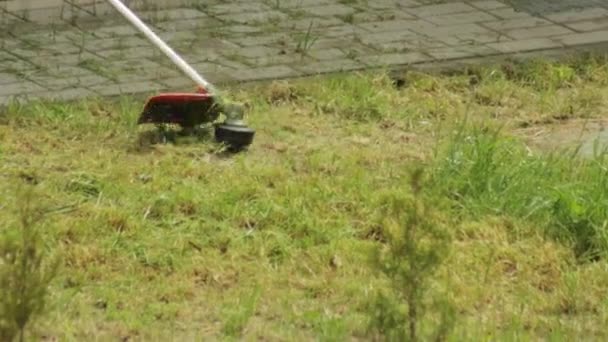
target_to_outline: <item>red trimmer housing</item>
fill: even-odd
[[[138,121],[138,124],[145,124],[149,123],[156,124],[175,124],[187,128],[192,128],[201,124],[215,121],[220,115],[219,109],[212,96],[204,92],[197,93],[168,93],[162,94],[152,97],[148,100]]]

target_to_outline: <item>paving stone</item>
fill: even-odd
[[[294,65],[295,69],[306,74],[319,74],[331,72],[342,72],[347,71],[364,69],[365,65],[359,62],[355,61],[351,59],[341,59],[339,60],[323,61],[306,64],[300,64]]]
[[[272,0],[273,2],[278,1],[278,6],[274,6],[280,9],[289,9],[307,7],[323,5],[330,4],[334,3],[335,0]]]
[[[361,23],[382,21],[402,19],[414,20],[416,17],[410,14],[400,10],[396,9],[390,9],[392,10],[374,11],[367,11],[355,13],[352,17],[352,23],[360,24]]]
[[[227,26],[222,27],[227,32],[240,34],[239,33],[251,34],[252,33],[259,33],[263,31],[262,28],[254,26],[248,25],[231,25]]]
[[[604,8],[589,8],[587,9],[570,11],[558,13],[544,15],[544,17],[554,22],[563,23],[579,21],[591,19],[604,18],[608,18],[608,10]]]
[[[145,20],[169,21],[173,21],[186,20],[196,18],[205,18],[209,16],[205,13],[193,8],[178,8],[174,9],[167,9],[159,11],[138,11],[138,16]]]
[[[189,50],[181,56],[190,63],[196,63],[214,61],[218,60],[223,58],[220,50],[212,49],[199,48],[194,50]],[[169,64],[168,58],[163,55],[153,58],[149,59],[160,64]]]
[[[93,52],[112,49],[124,49],[128,48],[146,46],[150,46],[150,43],[142,37],[136,36],[126,36],[124,37],[111,38],[101,39],[96,39],[86,40],[82,42],[81,46],[85,49]]]
[[[394,53],[378,55],[373,55],[363,56],[356,59],[368,66],[373,67],[396,66],[417,63],[428,61],[432,60],[432,58],[419,52],[412,52],[408,53]]]
[[[0,36],[0,59],[4,56],[6,56],[7,52],[1,50],[9,50],[15,47],[21,46],[24,43],[14,38],[4,37]]]
[[[346,57],[346,53],[343,50],[335,48],[331,48],[329,49],[318,49],[312,50],[307,52],[308,55],[316,59],[321,60],[326,60],[341,59]]]
[[[602,31],[598,31],[566,35],[554,38],[555,40],[564,44],[567,46],[573,46],[596,43],[608,42],[608,30],[604,30]]]
[[[564,12],[572,10],[579,10],[587,8],[600,7],[606,7],[606,3],[605,0],[537,0],[533,1],[527,0],[508,0],[508,4],[512,7],[535,15],[540,15]]]
[[[31,42],[35,43],[34,45],[42,44],[57,43],[70,43],[75,36],[79,35],[76,30],[70,29],[72,30],[67,31],[63,29],[59,29],[52,27],[47,28],[42,32],[36,32],[28,34],[23,34],[19,35],[19,39],[24,42]],[[0,23],[0,27],[2,26]]]
[[[94,62],[98,63],[103,64],[103,59],[96,55],[86,51],[81,53],[77,53],[66,55],[44,56],[28,58],[30,62],[40,68],[45,69],[51,69],[56,68],[62,66],[75,66],[81,63],[86,62]]]
[[[263,67],[279,65],[287,65],[295,63],[304,63],[316,61],[316,59],[305,54],[299,54],[294,52],[289,54],[279,55],[274,55],[266,56],[255,58],[247,59],[246,64],[252,67]]]
[[[21,46],[17,47],[11,48],[11,53],[19,58],[24,59],[28,59],[34,57],[39,56],[39,52],[43,55],[48,55],[53,53],[49,51],[45,51],[44,49],[37,49],[31,48],[28,46]]]
[[[140,58],[138,59],[125,59],[110,61],[112,62],[105,65],[115,70],[119,73],[123,73],[130,72],[128,73],[147,72],[151,72],[156,69],[161,68],[161,66],[157,63],[147,59]]]
[[[18,15],[22,18],[29,22],[36,22],[43,23],[47,24],[51,22],[48,18],[60,18],[62,14],[62,11],[60,7],[49,7],[51,8],[31,9],[25,9],[19,12],[12,12],[15,13],[19,13]]]
[[[0,65],[0,72],[4,71],[5,72],[13,72],[17,71],[22,72],[34,69],[37,67],[27,60],[19,58],[13,56],[7,59],[3,59]]]
[[[22,78],[13,73],[4,72],[0,72],[0,85],[6,84],[15,83],[22,81]]]
[[[488,10],[487,12],[501,19],[508,19],[525,18],[529,18],[533,17],[533,16],[525,12],[517,11],[510,7],[506,7],[508,8],[503,8],[491,10]]]
[[[28,81],[23,81],[21,82],[2,85],[0,88],[0,96],[23,96],[31,93],[45,91],[46,89],[32,82]]]
[[[47,45],[31,46],[23,44],[18,47],[12,48],[11,51],[12,53],[20,56],[25,58],[36,57],[59,55],[64,55],[77,53],[82,50],[72,43],[55,43],[57,44]]]
[[[63,43],[56,43],[49,45],[42,45],[39,50],[44,51],[39,54],[40,55],[48,53],[54,55],[61,55],[74,54],[82,51],[81,47],[77,46],[74,42],[65,42]]]
[[[389,53],[402,52],[420,51],[428,49],[428,48],[445,47],[444,43],[436,40],[420,38],[414,38],[404,41],[393,42],[385,43],[379,43],[369,44],[379,52]]]
[[[347,37],[329,38],[321,38],[317,40],[311,42],[307,45],[303,44],[304,45],[300,46],[298,41],[292,41],[287,43],[283,46],[287,51],[291,51],[298,52],[303,49],[303,50],[307,51],[314,48],[315,49],[342,48],[346,48],[353,45],[361,42],[359,38],[355,36],[356,37],[345,36]]]
[[[462,24],[482,22],[495,20],[496,18],[493,16],[484,12],[478,11],[468,12],[437,16],[429,17],[427,20],[430,22],[440,26],[445,26]]]
[[[360,41],[364,44],[374,44],[392,42],[406,40],[411,39],[416,37],[416,34],[412,32],[407,30],[397,31],[385,32],[377,33],[363,34],[358,37]]]
[[[522,28],[538,27],[542,26],[551,25],[552,23],[544,19],[535,17],[524,17],[526,18],[521,18],[501,20],[493,21],[489,22],[485,22],[481,25],[488,28],[499,31]]]
[[[204,63],[193,64],[193,67],[202,74],[208,79],[214,82],[217,80],[231,80],[232,78],[231,73],[237,72],[239,69],[228,67],[217,63],[208,62]],[[246,66],[242,66],[242,69],[250,69]]]
[[[472,12],[477,11],[477,9],[467,4],[459,2],[454,2],[456,3],[451,3],[432,5],[418,7],[407,9],[406,11],[418,17],[423,18],[427,18],[435,16],[439,16],[443,15],[454,14],[465,12]]]
[[[491,47],[483,46],[465,46],[461,47],[453,47],[430,49],[425,52],[430,55],[434,58],[440,60],[445,60],[465,58],[485,56],[490,55],[496,54],[499,52]]]
[[[506,41],[512,41],[512,39],[505,35],[501,32],[484,32],[480,33],[475,33],[463,34],[452,36],[438,37],[437,40],[442,42],[445,44],[454,46],[463,45],[476,45],[490,43],[496,43]]]
[[[547,49],[554,48],[558,48],[562,47],[562,44],[548,38],[534,38],[534,39],[511,41],[487,44],[487,46],[503,53],[527,52],[530,51]]]
[[[277,23],[278,27],[291,30],[307,30],[312,24],[312,28],[321,28],[339,25],[343,24],[342,20],[336,17],[314,17],[316,18],[311,18],[295,20],[287,20]]]
[[[31,96],[38,98],[47,100],[58,101],[70,101],[80,99],[93,97],[97,95],[97,94],[85,88],[73,88],[69,89],[66,89],[50,91],[35,93]]]
[[[311,7],[307,7],[303,9],[306,13],[322,17],[325,16],[341,16],[353,14],[357,11],[352,7],[340,4],[331,4],[333,5],[328,5]]]
[[[214,18],[208,17],[202,17],[200,18],[171,21],[157,23],[153,25],[162,31],[170,31],[195,30],[199,31],[204,28],[208,28],[219,27],[223,25],[222,22]]]
[[[159,68],[151,69],[145,68],[145,69],[136,71],[130,70],[126,71],[114,69],[112,73],[111,81],[116,84],[145,82],[147,81],[158,82],[162,81],[163,79],[175,77],[180,75],[180,72],[178,70],[168,67],[157,67]]]
[[[273,33],[259,36],[255,36],[239,38],[230,39],[230,42],[237,44],[244,47],[260,45],[265,45],[274,44],[281,45],[285,42],[290,40],[286,33]]]
[[[298,72],[291,68],[287,66],[281,65],[273,66],[259,68],[239,70],[235,71],[231,71],[228,73],[234,80],[241,81],[259,80],[268,79],[276,79],[292,77],[297,76]]]
[[[265,23],[285,20],[289,17],[286,14],[278,11],[266,11],[264,12],[258,12],[244,13],[230,14],[218,16],[220,20],[230,23],[248,24]]]
[[[398,7],[397,1],[393,0],[376,0],[367,3],[367,7],[374,10],[378,9],[382,10],[391,9],[397,9]],[[416,5],[420,5],[417,2]]]
[[[598,19],[588,20],[570,23],[566,23],[565,26],[574,30],[584,32],[593,31],[604,30],[608,29],[608,18],[600,18]]]
[[[31,81],[44,87],[55,91],[79,87],[86,87],[107,84],[112,83],[110,79],[91,73],[72,77],[66,77],[62,78],[58,77],[53,77],[45,75],[38,75],[34,77],[28,77]]]
[[[547,37],[570,34],[574,32],[562,26],[554,25],[547,25],[549,26],[534,27],[532,28],[518,29],[506,31],[505,34],[515,39],[527,39],[543,37]]]
[[[104,96],[111,96],[131,94],[146,93],[152,93],[157,92],[164,87],[160,84],[155,82],[149,81],[142,81],[140,82],[126,83],[107,85],[95,86],[89,87],[90,90],[97,94]]]
[[[347,24],[331,27],[315,30],[315,32],[318,36],[334,38],[338,37],[342,37],[358,35],[369,33],[369,31],[353,25]]]
[[[130,36],[135,35],[139,32],[130,25],[116,25],[118,26],[113,26],[97,28],[94,33],[96,37],[103,38],[112,38],[120,36]]]
[[[225,57],[231,55],[241,57],[246,59],[249,58],[254,58],[267,56],[278,55],[280,54],[281,50],[277,48],[272,47],[260,46],[254,46],[248,47],[240,48],[236,50],[232,50],[224,51],[223,54]]]
[[[136,47],[129,49],[115,49],[98,51],[95,55],[103,58],[112,60],[128,58],[131,59],[144,58],[149,57],[155,55],[160,56],[162,53],[156,49],[147,47]]]
[[[175,76],[177,77],[167,78],[157,81],[165,88],[162,88],[175,91],[180,90],[186,91],[190,90],[190,91],[194,88],[192,80],[184,76]]]
[[[478,24],[463,24],[459,25],[447,26],[422,29],[412,28],[410,30],[416,33],[440,39],[445,37],[462,35],[477,34],[489,33],[494,32]]]
[[[160,38],[169,44],[169,45],[173,45],[180,41],[193,41],[203,37],[198,36],[193,32],[189,30],[182,31],[177,31],[163,32],[158,34]],[[150,48],[154,48],[151,45]]]
[[[422,4],[424,3],[419,0],[396,0],[397,5],[399,8],[418,7],[424,5]]]
[[[414,29],[418,31],[424,32],[424,31],[436,29],[438,26],[429,22],[422,20],[404,20],[400,19],[398,20],[382,21],[359,24],[358,26],[366,30],[373,32],[398,31],[409,29]]]
[[[240,3],[232,3],[213,5],[208,7],[205,11],[213,15],[236,14],[248,13],[263,12],[271,10],[270,7],[259,2],[244,2]]]
[[[495,0],[482,0],[480,1],[473,1],[469,2],[469,4],[477,8],[485,10],[490,10],[508,7],[504,2],[500,2]]]

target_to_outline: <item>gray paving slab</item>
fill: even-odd
[[[333,72],[342,72],[354,70],[358,70],[365,69],[366,65],[353,59],[347,58],[343,58],[345,59],[330,60],[307,63],[304,64],[300,63],[293,67],[302,73],[311,75],[328,73]]]
[[[35,93],[31,94],[32,97],[41,98],[47,99],[53,101],[69,101],[81,99],[86,98],[95,97],[97,94],[85,88],[76,86],[70,88],[58,90]]]
[[[578,21],[579,22],[566,23],[565,26],[573,30],[580,32],[584,32],[604,30],[608,29],[608,16],[603,18],[594,19],[590,20]]]
[[[232,1],[209,0],[201,2],[177,0],[166,3],[168,7],[157,11],[136,7],[138,13],[165,39],[204,75],[216,83],[241,82],[383,67],[402,67],[406,65],[468,61],[505,55],[552,55],[564,48],[581,49],[608,42],[608,0],[396,0],[352,1],[336,0],[266,0]],[[11,9],[0,13],[0,103],[16,96],[40,97],[68,100],[94,95],[115,95],[156,91],[162,89],[189,89],[194,86],[158,51],[105,4],[98,8],[86,5],[77,19],[72,12],[51,24],[41,23],[42,15],[52,15],[55,10],[37,6],[35,20],[25,21],[23,7],[45,2],[40,0],[33,2],[11,2]]]
[[[419,52],[406,52],[404,53],[388,53],[376,55],[367,55],[357,58],[357,60],[366,65],[372,67],[388,67],[396,65],[404,65],[423,62],[432,60],[432,57]]]
[[[503,53],[512,53],[525,52],[563,47],[563,44],[559,43],[558,41],[547,38],[532,38],[534,39],[523,40],[507,41],[492,43],[487,44],[487,46]]]
[[[233,70],[228,72],[229,76],[238,81],[250,81],[254,80],[277,79],[293,77],[298,75],[299,73],[291,67],[283,65],[274,65],[276,66],[271,66],[256,68],[240,70]]]

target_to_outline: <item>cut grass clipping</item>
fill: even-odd
[[[0,256],[1,284],[19,284],[20,274],[11,258],[30,249],[18,237],[15,184],[26,184],[35,190],[34,207],[44,208],[44,218],[36,227],[36,252],[29,272],[40,286],[34,296],[14,290],[20,286],[2,286],[0,325],[12,327],[11,336],[19,335],[16,313],[8,303],[40,303],[29,307],[25,339],[90,340],[353,340],[571,340],[578,339],[605,340],[608,311],[605,290],[608,285],[606,159],[600,144],[593,153],[577,153],[577,144],[544,133],[566,127],[568,132],[577,131],[583,121],[601,122],[607,117],[608,69],[603,56],[556,63],[543,60],[476,68],[440,75],[408,72],[395,81],[385,75],[352,74],[232,89],[232,96],[247,103],[251,125],[259,130],[255,142],[247,153],[227,156],[206,131],[189,138],[135,124],[143,101],[126,97],[114,102],[91,99],[72,103],[14,103],[0,113],[0,215],[2,241],[12,241]],[[54,254],[61,250],[60,271],[51,279]],[[550,144],[535,143],[547,135]]]

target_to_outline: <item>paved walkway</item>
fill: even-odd
[[[172,9],[160,12],[145,12],[141,15],[199,71],[214,83],[283,78],[329,72],[355,70],[376,67],[393,67],[438,61],[555,49],[608,42],[608,0],[479,0],[457,1],[407,0],[251,0],[202,3],[193,7]],[[126,23],[119,15],[94,20],[74,21],[60,25],[42,27],[24,22],[0,29],[0,104],[16,97],[70,99],[86,96],[149,92],[160,90],[191,90],[194,86]]]

